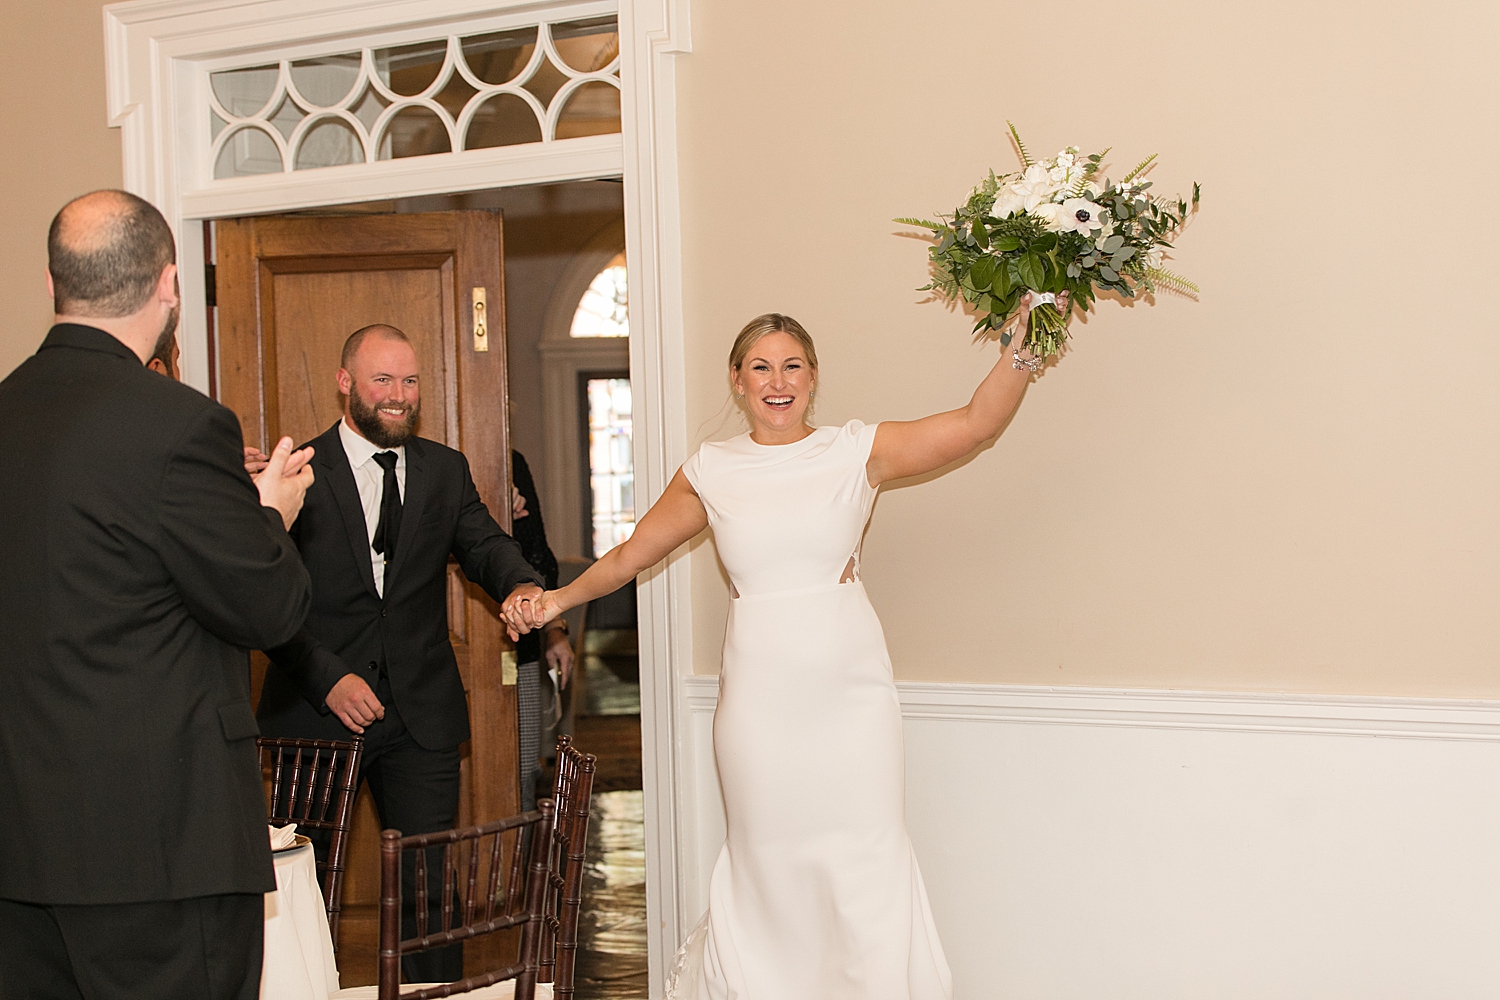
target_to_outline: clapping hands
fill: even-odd
[[[252,446],[244,448],[244,464],[259,492],[262,505],[274,508],[282,515],[284,526],[289,530],[300,512],[306,491],[314,481],[314,472],[308,465],[315,451],[309,446],[293,452],[294,441],[289,437],[282,437],[269,457]]]

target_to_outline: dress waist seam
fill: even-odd
[[[847,589],[863,592],[863,585],[861,581],[856,580],[839,583],[826,584],[803,588],[755,594],[743,594],[731,598],[730,604],[731,608],[737,604],[755,603],[768,600],[788,598]]]

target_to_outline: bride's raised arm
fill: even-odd
[[[1013,364],[1014,352],[1025,339],[1026,323],[1024,318],[1010,344],[1002,349],[999,359],[966,406],[912,421],[883,421],[879,425],[866,468],[868,480],[873,488],[889,481],[925,474],[967,455],[1001,430],[1019,405],[1030,375],[1027,368],[1017,369]],[[1028,301],[1023,299],[1022,316],[1029,318]]]
[[[638,522],[632,536],[611,549],[573,582],[555,591],[546,591],[535,610],[526,602],[517,602],[514,619],[507,614],[507,623],[514,629],[541,626],[567,610],[585,602],[611,593],[669,555],[672,551],[708,526],[705,508],[680,468],[661,496]]]

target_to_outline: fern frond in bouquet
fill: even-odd
[[[1049,160],[1034,163],[1015,126],[1007,121],[1023,170],[997,176],[992,170],[951,215],[939,215],[937,221],[911,217],[894,221],[931,231],[934,244],[930,251],[931,281],[924,288],[949,301],[963,300],[981,314],[974,332],[999,332],[1002,344],[1009,344],[1025,292],[1034,292],[1027,335],[1022,347],[1041,360],[1061,352],[1072,308],[1087,312],[1100,291],[1113,291],[1126,298],[1163,288],[1195,297],[1199,289],[1193,282],[1163,267],[1164,252],[1199,204],[1200,188],[1195,182],[1191,202],[1149,194],[1152,183],[1144,178],[1157,156],[1148,156],[1118,182],[1099,177],[1106,151],[1083,156],[1071,145]],[[1068,316],[1057,308],[1056,299],[1067,293]]]

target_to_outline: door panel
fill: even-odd
[[[422,411],[417,433],[466,452],[478,490],[501,526],[509,529],[510,448],[508,443],[501,218],[485,211],[398,216],[270,217],[219,221],[215,226],[221,400],[240,416],[246,441],[267,450],[282,434],[304,443],[341,418],[343,404],[335,380],[344,341],[355,329],[376,322],[400,327],[411,339],[421,366]],[[459,826],[484,822],[519,812],[518,731],[514,676],[502,666],[511,648],[490,599],[449,563],[449,628],[469,701],[472,738],[463,748]],[[379,823],[366,790],[357,803],[338,946],[343,986],[374,983],[377,906]],[[487,289],[488,350],[476,351],[470,310],[475,286]],[[481,967],[488,949],[483,938],[465,951]]]
[[[272,442],[284,434],[302,443],[325,431],[342,416],[342,398],[330,374],[338,371],[343,340],[354,330],[377,320],[407,331],[430,331],[437,316],[448,317],[451,310],[445,307],[443,290],[452,283],[448,268],[417,268],[343,272],[281,270],[268,267],[262,287],[270,286],[274,328],[282,334],[274,340],[278,390],[269,438]],[[441,329],[438,336],[413,336],[422,375],[422,436],[447,443],[451,437],[446,403],[451,364],[443,349],[453,340],[451,330]]]

